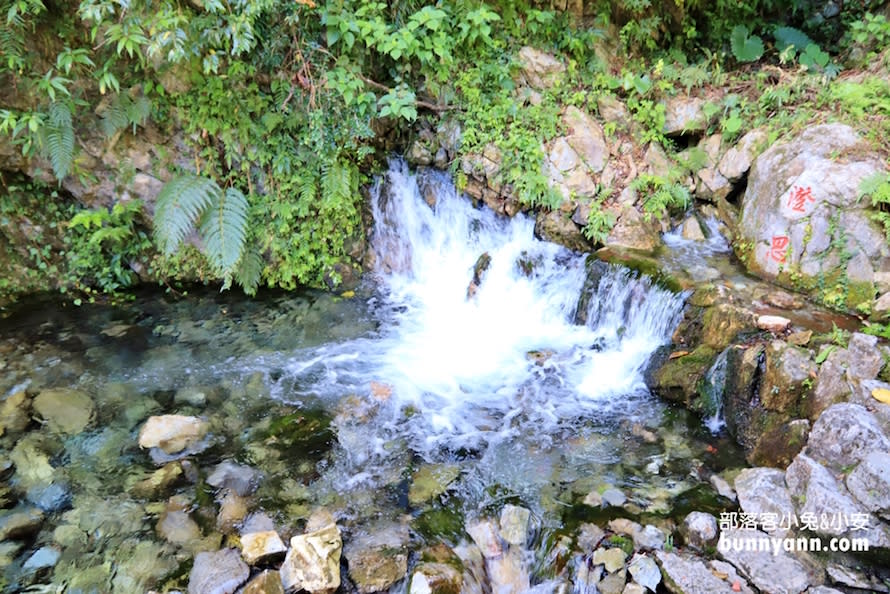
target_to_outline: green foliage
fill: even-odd
[[[41,146],[43,153],[50,159],[55,177],[60,181],[69,173],[74,156],[75,142],[71,112],[69,106],[62,102],[55,102],[50,105],[47,123],[42,127]]]
[[[651,174],[641,174],[630,184],[633,189],[643,196],[642,203],[645,219],[650,220],[654,217],[659,220],[667,218],[672,211],[681,210],[687,208],[690,202],[690,195],[688,189],[678,182],[659,176]]]
[[[730,33],[730,43],[733,55],[740,62],[753,62],[759,60],[762,56],[764,52],[764,47],[761,38],[756,35],[752,35],[749,29],[743,25],[736,25]]]
[[[782,26],[774,29],[773,34],[776,44],[776,50],[781,53],[791,48],[796,51],[800,51],[815,42],[805,33],[796,28],[787,26]]]
[[[100,113],[100,125],[104,134],[110,137],[119,131],[130,127],[135,134],[137,126],[145,124],[151,112],[151,101],[143,95],[133,96],[130,91],[115,94]]]
[[[871,323],[862,329],[865,334],[873,335],[886,340],[890,340],[890,324]]]
[[[852,50],[856,50],[861,54],[863,62],[867,62],[884,49],[890,44],[890,21],[882,14],[865,13],[862,18],[851,22],[844,41],[846,46]]]
[[[878,173],[864,179],[861,184],[859,190],[860,198],[865,197],[870,198],[871,206],[874,210],[871,214],[872,219],[881,224],[884,230],[886,240],[890,245],[890,174],[884,173]]]
[[[245,253],[248,233],[248,203],[244,195],[236,188],[228,188],[224,191],[211,179],[190,175],[180,175],[166,184],[158,195],[155,213],[155,238],[161,250],[168,255],[175,253],[190,232],[197,229],[203,243],[203,251],[215,272],[224,279],[223,289],[230,287],[234,276],[254,284],[241,285],[248,294],[255,294],[258,280],[253,259],[241,267],[240,262]]]
[[[605,242],[615,224],[616,220],[613,213],[603,208],[603,204],[610,192],[600,186],[596,197],[591,202],[586,224],[582,230],[585,237],[594,244],[601,244]]]
[[[138,279],[130,264],[141,259],[152,245],[148,236],[137,223],[142,211],[142,203],[136,200],[126,202],[118,202],[110,209],[81,210],[74,215],[68,223],[70,248],[67,254],[69,265],[69,274],[73,276],[74,288],[88,293],[93,285],[106,294],[114,294],[135,284]]]

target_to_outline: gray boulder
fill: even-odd
[[[890,519],[890,453],[883,451],[872,451],[865,458],[847,477],[846,484],[849,491],[869,512],[877,513],[886,519]]]
[[[669,591],[675,594],[730,594],[735,592],[730,583],[717,577],[701,559],[693,556],[660,551],[656,553],[656,558],[661,569],[665,585]]]
[[[774,594],[798,594],[804,591],[812,582],[810,575],[802,562],[781,550],[777,551],[771,547],[771,537],[758,530],[749,530],[733,529],[722,532],[718,546],[718,550],[723,558],[737,568],[751,583],[762,591]]]
[[[860,404],[840,403],[832,406],[825,411],[814,424],[809,436],[806,454],[834,471],[845,471],[859,463],[872,451],[890,451],[890,440],[884,434],[875,416]]]
[[[766,513],[775,514],[779,517],[789,517],[795,512],[791,497],[785,484],[785,473],[781,470],[770,468],[750,468],[742,471],[735,479],[735,487],[741,509],[746,513],[759,516]],[[775,533],[780,536],[786,531],[778,529]]]
[[[797,283],[813,287],[823,287],[821,297],[853,307],[863,303],[871,303],[875,296],[875,271],[890,269],[890,250],[881,228],[870,218],[866,202],[859,199],[859,188],[863,179],[885,170],[885,164],[850,127],[842,124],[825,124],[810,127],[791,140],[773,145],[754,161],[742,205],[739,230],[743,244],[751,246],[750,252],[742,254],[749,271],[763,278],[790,284],[792,273]]]
[[[247,565],[243,562],[239,553],[236,549],[224,549],[214,552],[204,552],[196,554],[188,585],[188,594],[231,594],[249,578],[250,571]]]

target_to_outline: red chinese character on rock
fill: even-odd
[[[815,201],[812,195],[812,187],[805,187],[793,186],[788,201],[788,205],[793,211],[802,213],[806,212],[807,201],[811,203]]]
[[[781,264],[784,264],[786,259],[786,249],[789,243],[789,238],[786,236],[772,236],[772,243],[770,253],[771,258],[775,261]]]

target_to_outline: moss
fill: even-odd
[[[667,360],[655,374],[655,384],[654,389],[663,397],[689,405],[696,401],[699,395],[699,383],[716,358],[718,351],[711,347],[703,345],[686,355]]]

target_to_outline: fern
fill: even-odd
[[[134,132],[137,125],[144,125],[151,111],[151,102],[143,96],[132,98],[130,94],[125,92],[116,95],[101,113],[100,125],[104,134],[109,137],[128,126],[132,126]]]
[[[158,196],[154,218],[155,238],[162,251],[171,256],[178,248],[186,236],[194,227],[204,214],[216,201],[221,192],[215,182],[206,178],[190,175],[185,175],[174,178],[164,186]]]
[[[75,140],[71,112],[67,104],[59,102],[54,102],[50,106],[47,124],[43,128],[43,151],[50,160],[55,177],[60,181],[68,175],[73,160]]]
[[[342,204],[349,201],[352,185],[351,168],[339,160],[335,160],[323,170],[321,182],[322,198],[326,204]]]
[[[223,192],[217,192],[213,203],[203,216],[200,228],[200,234],[204,242],[205,252],[212,265],[225,280],[226,285],[230,284],[235,268],[241,258],[247,235],[248,225],[248,204],[244,195],[238,189],[230,188]]]
[[[264,263],[261,255],[255,248],[249,248],[244,251],[239,262],[237,267],[234,271],[234,278],[238,284],[242,287],[245,293],[252,296],[255,295],[257,288],[261,279]]]

